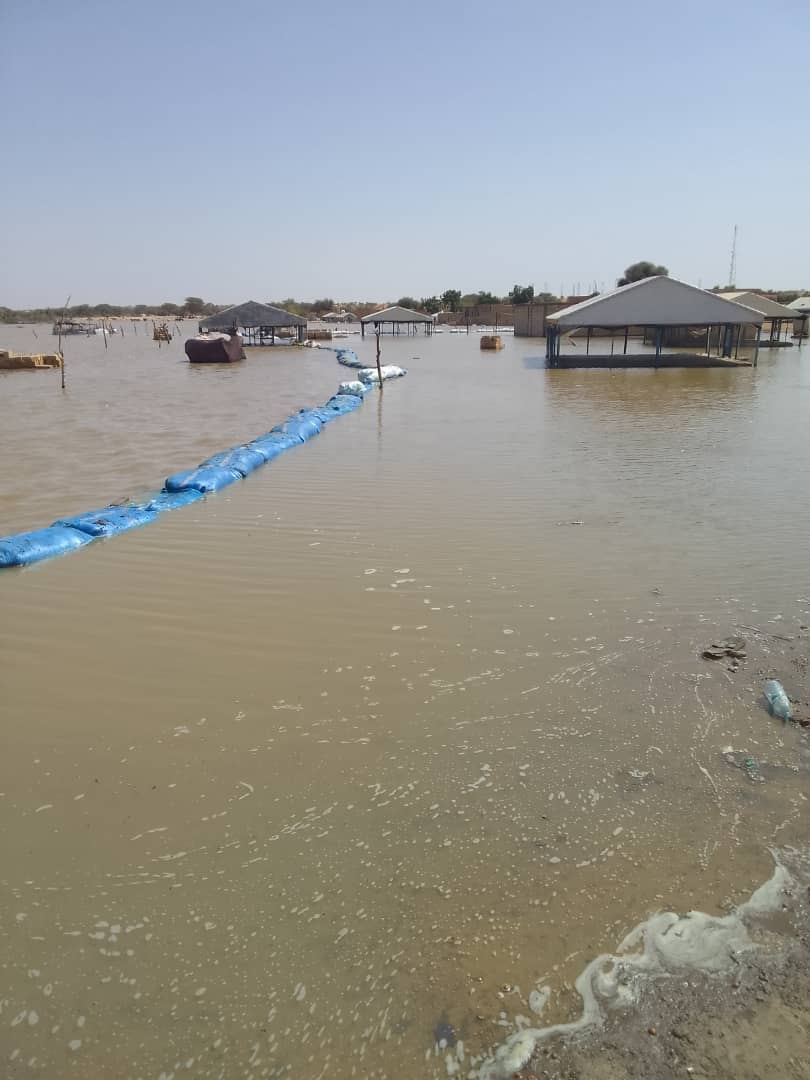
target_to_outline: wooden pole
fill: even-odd
[[[380,333],[379,326],[377,326],[376,333],[376,363],[379,381],[380,392],[383,388],[383,381],[381,372],[380,353]]]
[[[62,327],[67,308],[70,302],[71,296],[69,295],[65,303],[59,325],[58,346],[59,353],[62,358],[61,369],[61,389],[65,390],[65,365],[61,339],[62,335]]]

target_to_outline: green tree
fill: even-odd
[[[510,300],[514,304],[527,304],[531,302],[534,297],[534,285],[521,286],[516,283],[508,295]]]
[[[185,312],[189,315],[200,315],[204,309],[205,304],[203,299],[199,297],[189,296],[185,298],[184,305]]]
[[[324,298],[313,301],[311,307],[313,312],[329,312],[334,310],[336,305],[333,299],[329,298]]]
[[[478,292],[477,299],[477,304],[497,304],[501,302],[501,298],[486,290]]]
[[[292,298],[288,298],[280,302],[276,301],[270,301],[270,306],[276,306],[295,314],[302,316],[306,314],[305,305]]]
[[[445,310],[453,312],[458,311],[461,305],[462,294],[460,290],[448,289],[442,293],[440,298]]]
[[[437,314],[441,309],[441,300],[436,296],[430,296],[432,297],[422,298],[421,303],[418,305],[422,311],[428,314]]]
[[[180,306],[168,302],[161,305],[158,309],[158,313],[165,316],[177,316],[183,314],[183,310]]]
[[[669,272],[665,266],[661,265],[657,265],[648,261],[639,261],[627,267],[622,277],[618,279],[617,285],[622,286],[654,276],[668,276]]]
[[[405,296],[398,299],[396,305],[410,309],[415,309],[419,306],[418,302],[414,297]]]

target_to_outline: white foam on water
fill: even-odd
[[[772,876],[729,915],[718,917],[695,911],[680,915],[670,912],[657,913],[635,927],[620,944],[615,954],[602,954],[589,963],[576,980],[575,987],[582,1000],[582,1014],[577,1020],[538,1028],[526,1028],[512,1035],[490,1056],[481,1061],[467,1076],[476,1080],[506,1080],[528,1063],[538,1044],[555,1036],[570,1036],[599,1028],[603,1024],[608,1010],[631,1005],[637,1000],[643,979],[694,971],[717,974],[733,969],[738,953],[755,948],[743,920],[758,914],[764,914],[779,909],[783,893],[795,882],[779,852],[772,852],[776,865]]]

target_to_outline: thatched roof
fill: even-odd
[[[269,327],[274,328],[296,326],[306,326],[306,319],[280,308],[252,301],[232,306],[216,314],[201,320],[200,325],[202,329],[219,330],[227,330],[234,326],[241,327]]]
[[[390,322],[395,323],[433,323],[431,316],[397,305],[369,314],[361,319],[362,323]]]

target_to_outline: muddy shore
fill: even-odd
[[[802,1080],[810,1077],[810,895],[806,887],[785,898],[781,921],[782,950],[776,953],[754,952],[740,959],[734,976],[720,978],[691,973],[685,978],[669,978],[647,986],[632,1012],[613,1015],[598,1034],[580,1042],[551,1041],[538,1048],[530,1065],[516,1076],[541,1080],[669,1080],[676,1077],[692,1077],[696,1080],[763,1080],[767,1077]]]

